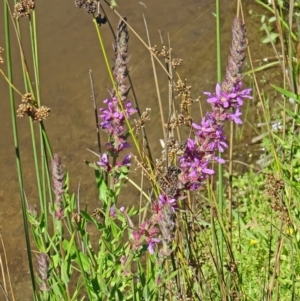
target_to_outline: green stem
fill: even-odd
[[[221,41],[220,20],[220,0],[216,0],[216,28],[217,50],[217,79],[218,83],[221,83],[222,78],[221,69]],[[222,177],[223,173],[222,168],[222,164],[218,164],[218,202],[219,206],[220,218],[223,218],[223,188]],[[221,261],[220,265],[222,274],[223,274],[223,257],[224,253],[223,248],[223,235],[221,230],[220,233],[220,261]],[[221,155],[220,151],[218,155],[221,159]]]
[[[18,179],[20,192],[23,222],[26,244],[27,255],[29,264],[30,276],[31,279],[34,298],[35,300],[37,299],[36,292],[35,279],[34,275],[32,258],[31,254],[31,250],[28,225],[27,216],[26,212],[27,212],[23,181],[20,153],[18,137],[18,132],[16,119],[15,108],[15,103],[13,89],[11,85],[9,87],[9,93],[11,113],[12,125],[14,145],[16,160]],[[8,79],[12,84],[12,72],[11,57],[10,38],[10,33],[8,11],[9,9],[7,1],[4,4],[4,17],[5,33],[6,55],[8,74]]]
[[[40,122],[39,133],[40,138],[41,166],[41,172],[42,174],[40,179],[40,173],[37,173],[38,183],[38,188],[41,189],[41,194],[39,194],[40,198],[40,202],[41,206],[46,214],[45,215],[45,226],[48,230],[48,221],[46,193],[47,190],[45,185],[51,193],[51,182],[49,187],[49,180],[46,184],[45,175],[45,173],[49,172],[47,167],[45,163],[47,163],[46,157],[46,146],[44,142],[43,136],[43,131],[45,131],[44,126],[40,126],[42,122]],[[36,16],[35,11],[32,11],[31,14],[32,21],[29,22],[30,30],[31,50],[32,52],[33,62],[36,92],[35,94],[37,103],[39,108],[41,106],[40,87],[38,56],[37,35]],[[35,161],[36,169],[36,173],[39,166],[38,161]]]

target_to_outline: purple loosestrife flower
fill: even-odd
[[[118,157],[120,152],[126,148],[131,147],[127,141],[127,137],[128,135],[126,127],[126,118],[128,118],[133,114],[137,112],[137,110],[133,108],[130,101],[125,102],[123,105],[124,113],[120,107],[117,98],[113,98],[111,99],[107,99],[103,102],[107,105],[107,109],[103,108],[100,109],[101,114],[98,116],[103,120],[100,124],[100,127],[105,130],[108,135],[108,142],[105,144],[107,152],[101,155],[100,160],[96,163],[101,167],[109,173],[115,167],[119,168],[123,166],[129,167],[131,163],[131,154],[125,155],[123,160],[119,162],[114,162],[115,166],[110,166],[108,154],[109,154],[115,159]]]
[[[143,240],[146,240],[148,248],[149,253],[152,254],[154,253],[154,249],[155,245],[159,243],[161,240],[157,238],[159,231],[154,221],[150,220],[146,220],[146,221],[139,225],[139,229],[138,231],[134,231],[133,230],[132,235],[134,242],[134,249],[138,249],[140,247]]]
[[[108,159],[108,155],[105,153],[103,154],[102,155],[100,159],[100,160],[96,163],[100,166],[105,170],[108,172],[110,172],[111,168],[111,164],[110,166]]]
[[[173,237],[173,232],[175,225],[174,221],[175,217],[175,211],[177,208],[177,204],[176,199],[172,199],[163,194],[160,194],[158,200],[159,201],[154,202],[153,206],[153,210],[154,214],[151,219],[156,222],[159,226],[160,230],[161,230],[163,242],[169,244],[171,241]]]
[[[129,168],[131,164],[131,159],[132,155],[131,154],[125,155],[122,161],[116,162],[115,167],[112,167],[110,163],[109,164],[108,156],[105,152],[100,158],[100,159],[97,163],[101,168],[107,172],[112,172],[110,171],[115,170],[116,172],[115,176],[116,175],[120,172],[117,171],[122,167],[127,167]]]
[[[235,109],[239,109],[243,104],[243,98],[253,98],[250,96],[251,90],[252,89],[249,89],[241,90],[242,84],[243,83],[239,82],[233,87],[231,92],[221,90],[221,87],[218,83],[216,86],[216,90],[215,94],[208,92],[203,93],[209,96],[207,102],[211,104],[212,104],[214,110],[221,109],[221,113],[223,109],[224,110]]]
[[[131,161],[132,155],[130,154],[126,155],[125,155],[122,161],[116,163],[116,166],[119,167],[125,166],[126,167],[130,167],[131,163]]]
[[[98,164],[109,173],[112,169],[119,168],[123,166],[129,167],[131,162],[131,156],[129,155],[124,157],[123,161],[117,163],[116,160],[119,156],[119,153],[130,146],[127,140],[129,135],[128,130],[126,127],[126,119],[129,119],[131,115],[138,111],[134,108],[133,109],[131,102],[126,98],[130,89],[126,84],[126,80],[128,75],[127,64],[127,56],[129,35],[126,23],[122,19],[118,25],[116,36],[116,42],[114,46],[115,56],[112,67],[117,90],[110,91],[111,99],[106,99],[104,102],[108,108],[101,108],[99,117],[102,119],[100,126],[108,135],[108,141],[105,145],[107,154],[106,156],[102,155]],[[113,166],[110,167],[108,155],[113,156]]]
[[[125,134],[126,129],[125,128],[125,118],[123,113],[121,109],[118,104],[118,99],[114,97],[115,98],[103,100],[103,103],[107,104],[107,109],[101,108],[100,109],[101,114],[98,116],[104,120],[100,123],[100,127],[106,131],[110,136],[120,136],[124,134]],[[129,117],[132,110],[128,110],[128,112],[124,111],[127,113],[127,117]],[[126,107],[124,107],[124,110],[126,110]]]
[[[134,249],[137,250],[141,245],[142,236],[139,231],[132,231],[132,235],[134,243]]]
[[[38,270],[42,281],[41,288],[42,291],[49,291],[50,289],[49,285],[48,284],[48,279],[49,265],[48,261],[47,254],[43,253],[40,253],[38,257]]]
[[[239,110],[239,108],[237,108],[235,112],[236,113],[228,114],[228,118],[234,122],[234,123],[238,124],[242,124],[242,120],[239,118],[242,114]]]
[[[153,254],[154,252],[154,246],[160,242],[160,239],[157,238],[157,236],[159,232],[156,226],[150,221],[147,221],[140,225],[140,232],[145,238],[148,244],[148,250],[150,254]]]
[[[54,205],[55,215],[56,219],[60,220],[63,216],[64,212],[64,208],[62,196],[65,190],[64,183],[65,176],[62,165],[60,156],[58,154],[54,154],[54,157],[51,163],[51,172],[53,183],[53,190],[55,197]]]
[[[162,194],[160,194],[159,197],[159,201],[158,201],[161,206],[163,206],[167,204],[171,205],[175,212],[175,208],[177,208],[176,200],[172,198],[172,199],[167,197],[166,195]]]
[[[172,240],[174,236],[174,232],[175,224],[174,220],[175,218],[175,211],[177,208],[176,198],[171,198],[163,194],[160,194],[157,201],[153,202],[153,208],[152,206],[153,214],[151,219],[147,220],[139,225],[139,229],[136,231],[132,231],[132,237],[134,242],[133,247],[135,250],[139,249],[142,243],[146,241],[148,250],[150,254],[153,254],[157,245],[162,242],[165,249],[166,249],[166,244],[168,245]],[[158,234],[161,232],[161,235]]]
[[[109,142],[106,143],[106,148],[112,155],[117,157],[118,153],[122,151],[125,148],[130,147],[127,141],[126,132],[126,118],[128,118],[133,114],[138,111],[132,107],[130,101],[126,102],[123,107],[124,109],[124,114],[119,106],[117,98],[108,99],[103,102],[107,105],[107,109],[101,108],[100,109],[101,114],[99,116],[103,120],[100,124],[101,128],[106,131],[109,136]]]
[[[164,207],[166,206],[170,206],[170,210],[174,213],[177,208],[177,204],[176,199],[172,198],[172,199],[163,194],[160,194],[158,198],[158,201],[153,202],[153,204],[152,208],[154,215],[153,213],[152,220],[159,223],[159,222],[162,218],[162,212]]]
[[[209,151],[214,152],[217,148],[221,153],[225,150],[222,148],[227,148],[227,144],[225,140],[225,137],[223,133],[223,126],[218,124],[215,117],[212,113],[207,113],[201,122],[201,126],[193,122],[192,126],[196,131],[195,135],[197,138],[198,143],[195,144],[200,144],[200,151],[206,152]]]
[[[160,240],[156,238],[150,238],[146,241],[148,241],[148,250],[150,254],[153,254],[154,252],[155,245],[160,242]]]
[[[207,102],[211,104],[213,110],[205,115],[199,124],[192,122],[192,128],[195,134],[194,138],[187,139],[184,151],[178,158],[178,167],[173,166],[169,166],[166,173],[157,180],[164,194],[160,194],[158,200],[153,203],[153,215],[151,219],[140,226],[140,229],[133,234],[134,239],[139,247],[143,236],[147,239],[149,253],[153,253],[155,245],[162,241],[163,247],[160,253],[166,256],[170,253],[169,245],[174,236],[175,221],[175,214],[178,198],[184,198],[184,190],[197,190],[207,178],[215,173],[209,166],[212,160],[224,164],[224,160],[216,155],[217,152],[223,152],[228,146],[224,132],[224,121],[232,121],[238,124],[242,124],[241,115],[241,107],[245,98],[250,98],[251,89],[246,89],[242,90],[242,68],[245,55],[246,44],[245,31],[244,27],[240,19],[235,19],[233,25],[233,39],[230,56],[225,79],[221,85],[217,83],[215,93],[205,92],[208,97]],[[170,183],[176,188],[172,190],[172,195],[168,192]],[[158,237],[158,230],[156,226],[160,226],[161,238]]]
[[[179,178],[184,188],[182,189],[193,190],[198,189],[202,182],[214,173],[207,165],[213,160],[224,164],[224,159],[219,158],[214,154],[217,152],[222,152],[228,147],[224,133],[224,122],[230,120],[238,124],[242,123],[240,116],[242,115],[240,109],[243,103],[244,98],[251,99],[251,89],[246,89],[242,90],[242,72],[243,62],[245,58],[246,42],[245,28],[241,20],[237,18],[234,20],[232,29],[233,35],[232,45],[225,78],[221,85],[217,83],[215,93],[205,92],[204,94],[208,96],[207,102],[212,105],[212,112],[207,113],[200,124],[193,123],[192,126],[195,131],[195,139],[187,139],[186,148],[184,154],[179,159],[179,166],[181,170]]]
[[[116,211],[114,206],[113,205],[110,209],[110,217],[115,218],[116,218]]]
[[[190,190],[194,190],[198,188],[201,184],[205,180],[215,172],[207,167],[212,157],[210,149],[204,150],[199,144],[196,139],[188,139],[185,150],[184,155],[179,158],[179,165],[182,171],[179,176],[180,182],[184,185],[184,189]]]

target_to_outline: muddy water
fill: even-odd
[[[97,198],[94,182],[93,172],[83,163],[83,159],[96,160],[86,149],[97,151],[94,117],[88,73],[89,69],[93,70],[95,88],[98,107],[108,95],[106,88],[110,85],[91,16],[74,6],[73,1],[55,1],[36,1],[36,10],[37,14],[42,103],[52,108],[52,116],[45,123],[54,152],[58,152],[62,157],[65,168],[69,171],[71,180],[71,191],[75,192],[80,181],[80,197],[82,206],[96,206]],[[183,64],[180,70],[182,78],[188,78],[188,83],[192,85],[194,98],[205,90],[213,90],[216,80],[214,0],[167,0],[163,1],[157,0],[127,0],[119,2],[118,9],[142,37],[146,38],[143,20],[143,13],[147,19],[152,44],[160,45],[159,29],[166,44],[169,34],[174,57],[183,58]],[[0,142],[0,162],[1,166],[0,181],[0,231],[5,244],[12,283],[15,293],[16,300],[31,300],[30,283],[26,255],[13,144],[7,87],[1,77],[0,82],[0,100],[1,119]],[[142,112],[147,106],[152,109],[151,120],[148,125],[148,135],[155,158],[161,153],[157,138],[162,138],[162,132],[160,127],[158,106],[149,54],[131,32],[129,51],[131,55],[129,66],[135,89]],[[36,189],[36,181],[32,159],[32,150],[28,122],[24,117],[18,121],[21,157],[25,180],[26,195],[30,204],[38,204]],[[224,45],[224,62],[228,52],[231,34],[230,29],[235,12],[235,0],[222,0],[222,41]],[[24,92],[17,46],[13,37],[14,82],[20,91]],[[167,78],[158,68],[158,73],[163,100],[167,107]],[[103,25],[101,29],[106,48],[111,50],[112,38],[108,25]],[[121,203],[136,203],[138,194],[133,192],[128,199],[119,199]],[[25,37],[29,36],[26,28],[29,21],[21,18],[20,23]],[[113,25],[117,25],[118,19],[107,7],[106,11]],[[0,26],[0,46],[4,46],[3,26]],[[24,44],[25,52],[29,54],[28,45],[25,40]],[[133,177],[138,177],[138,173],[133,173]],[[4,297],[0,292],[0,301]],[[113,58],[112,50],[109,57]]]

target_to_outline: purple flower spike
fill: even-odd
[[[238,107],[235,112],[236,113],[228,114],[230,120],[231,120],[237,124],[242,124],[242,120],[239,118],[242,114],[239,109]]]
[[[130,167],[131,163],[131,159],[132,155],[130,154],[126,155],[125,155],[122,161],[117,163],[116,166],[120,167],[124,166],[126,167]]]
[[[63,218],[64,214],[64,205],[62,196],[65,190],[64,182],[65,178],[65,174],[63,170],[61,159],[59,155],[54,153],[54,157],[51,163],[51,172],[53,183],[53,191],[55,196],[54,205],[54,211],[55,217],[57,220],[61,220]]]
[[[98,165],[102,167],[107,171],[109,172],[111,169],[111,167],[108,161],[108,155],[105,153],[101,156],[100,161],[97,162]]]
[[[131,107],[132,105],[130,101],[127,101],[124,107],[125,113],[126,111],[127,118],[128,118],[135,113],[137,113],[137,109]]]
[[[171,205],[174,210],[177,204],[176,203],[176,199],[171,199],[166,196],[167,195],[161,194],[159,196],[159,201],[158,201],[160,205],[165,206],[163,205],[169,204]]]
[[[116,218],[116,213],[115,208],[113,205],[110,209],[110,217],[115,218]]]
[[[231,108],[237,108],[243,105],[243,98],[253,98],[248,94],[250,94],[252,90],[251,89],[247,89],[240,91],[242,86],[242,82],[240,82],[235,86],[234,86],[231,93],[224,91],[221,90],[221,85],[219,84],[216,85],[216,89],[215,94],[213,94],[209,92],[204,92],[204,94],[208,95],[208,97],[207,102],[211,104],[215,107],[219,107],[227,110]]]
[[[132,234],[133,239],[134,243],[134,249],[138,249],[140,247],[141,239],[142,235],[138,232],[140,231],[133,231]]]
[[[148,243],[148,250],[150,254],[153,254],[154,253],[154,249],[155,245],[159,243],[160,241],[159,239],[155,238],[151,238]]]
[[[107,151],[112,157],[117,158],[120,152],[126,148],[131,147],[127,141],[128,133],[126,127],[126,118],[128,118],[133,114],[138,111],[134,108],[133,109],[130,100],[123,104],[124,114],[123,112],[117,98],[113,97],[112,99],[107,99],[103,102],[107,105],[107,109],[101,108],[100,109],[101,114],[98,116],[103,120],[100,124],[100,127],[105,130],[109,137],[108,141],[105,145]]]
[[[213,94],[209,92],[204,92],[204,94],[209,96],[209,99],[208,97],[207,102],[212,104],[216,106],[218,106],[218,105],[224,108],[225,109],[229,107],[230,105],[229,101],[230,97],[231,96],[227,93],[222,93],[220,84],[217,84],[216,86],[216,90],[215,94]]]

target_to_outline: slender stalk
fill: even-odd
[[[31,18],[29,23],[30,29],[31,51],[32,51],[35,83],[35,94],[37,103],[40,108],[41,104],[40,85],[39,71],[38,48],[37,37],[37,33],[36,14],[34,9],[31,13]],[[41,172],[41,177],[38,172],[41,189],[43,193],[40,197],[43,196],[40,200],[41,204],[43,204],[44,213],[48,212],[47,208],[46,193],[46,186],[45,173],[47,173],[47,166],[45,165],[46,151],[46,147],[44,143],[43,135],[43,131],[45,130],[44,126],[40,126],[42,122],[40,122],[39,130],[40,142],[40,150],[41,162],[40,160],[41,166],[40,168]],[[48,228],[48,214],[45,214],[45,218],[46,228]],[[49,188],[49,180],[48,182],[48,191],[51,191],[51,185]],[[39,169],[39,163],[35,161],[35,162]]]
[[[232,209],[233,195],[233,181],[232,183],[233,177],[233,146],[234,138],[233,140],[234,130],[234,125],[232,121],[230,124],[230,133],[229,152],[229,178],[228,197],[228,203],[229,201],[228,208],[228,237],[229,247],[232,248],[232,213],[233,207]]]
[[[35,81],[35,92],[36,100],[39,107],[41,105],[40,92],[40,84],[39,75],[38,56],[37,36],[36,16],[35,13],[34,9],[31,13],[31,15],[29,24],[30,32],[31,48],[33,60],[34,73]]]
[[[170,37],[168,33],[168,44],[170,55],[169,62],[166,62],[166,66],[168,70],[170,75],[168,78],[169,97],[169,104],[168,121],[167,125],[168,127],[166,133],[167,131],[167,137],[166,144],[168,140],[170,135],[169,124],[173,113],[173,109],[172,111],[173,107],[175,112],[175,105],[173,99],[173,72],[171,62],[172,61],[171,54],[171,46]],[[166,162],[167,167],[169,166],[168,157],[167,155],[167,164]]]
[[[216,56],[217,54],[217,80],[220,84],[222,79],[221,62],[221,40],[220,19],[220,0],[216,0],[216,33],[217,51]],[[220,218],[223,219],[223,210],[224,212],[223,205],[223,169],[222,164],[218,164],[218,203],[220,214]],[[220,242],[219,240],[220,246],[220,265],[222,276],[223,274],[223,258],[224,254],[223,247],[223,236],[221,231],[220,233]],[[218,155],[220,159],[222,157],[220,151]]]
[[[89,70],[89,74],[91,87],[92,97],[93,104],[95,117],[96,127],[97,138],[98,148],[99,154],[101,154],[101,144],[99,128],[98,114],[97,109],[96,103],[96,99],[94,85],[92,73],[92,70]]]
[[[153,56],[154,56],[152,52],[150,52],[150,54],[152,66],[154,77],[157,95],[160,112],[162,128],[163,135],[164,137],[164,141],[166,141],[166,132],[164,126],[165,123],[164,118],[163,110],[162,106],[162,102],[159,89],[157,76],[156,69],[154,62]],[[151,45],[149,33],[145,17],[143,14],[144,23],[145,25],[148,42],[148,47],[151,48]],[[169,79],[169,76],[168,77]]]
[[[16,119],[15,108],[15,102],[13,90],[11,86],[9,86],[9,92],[11,115],[12,124],[14,147],[15,151],[18,179],[20,192],[22,212],[23,218],[23,223],[25,235],[27,255],[28,259],[30,275],[32,286],[34,298],[36,299],[36,293],[35,278],[33,268],[33,264],[32,259],[28,225],[26,212],[27,212],[25,196],[24,191],[23,178],[21,161],[19,145],[18,136],[18,132]],[[4,17],[5,35],[6,55],[8,74],[8,78],[10,82],[14,82],[13,81],[11,58],[10,38],[9,16],[8,18],[9,5],[7,1],[4,4]]]

